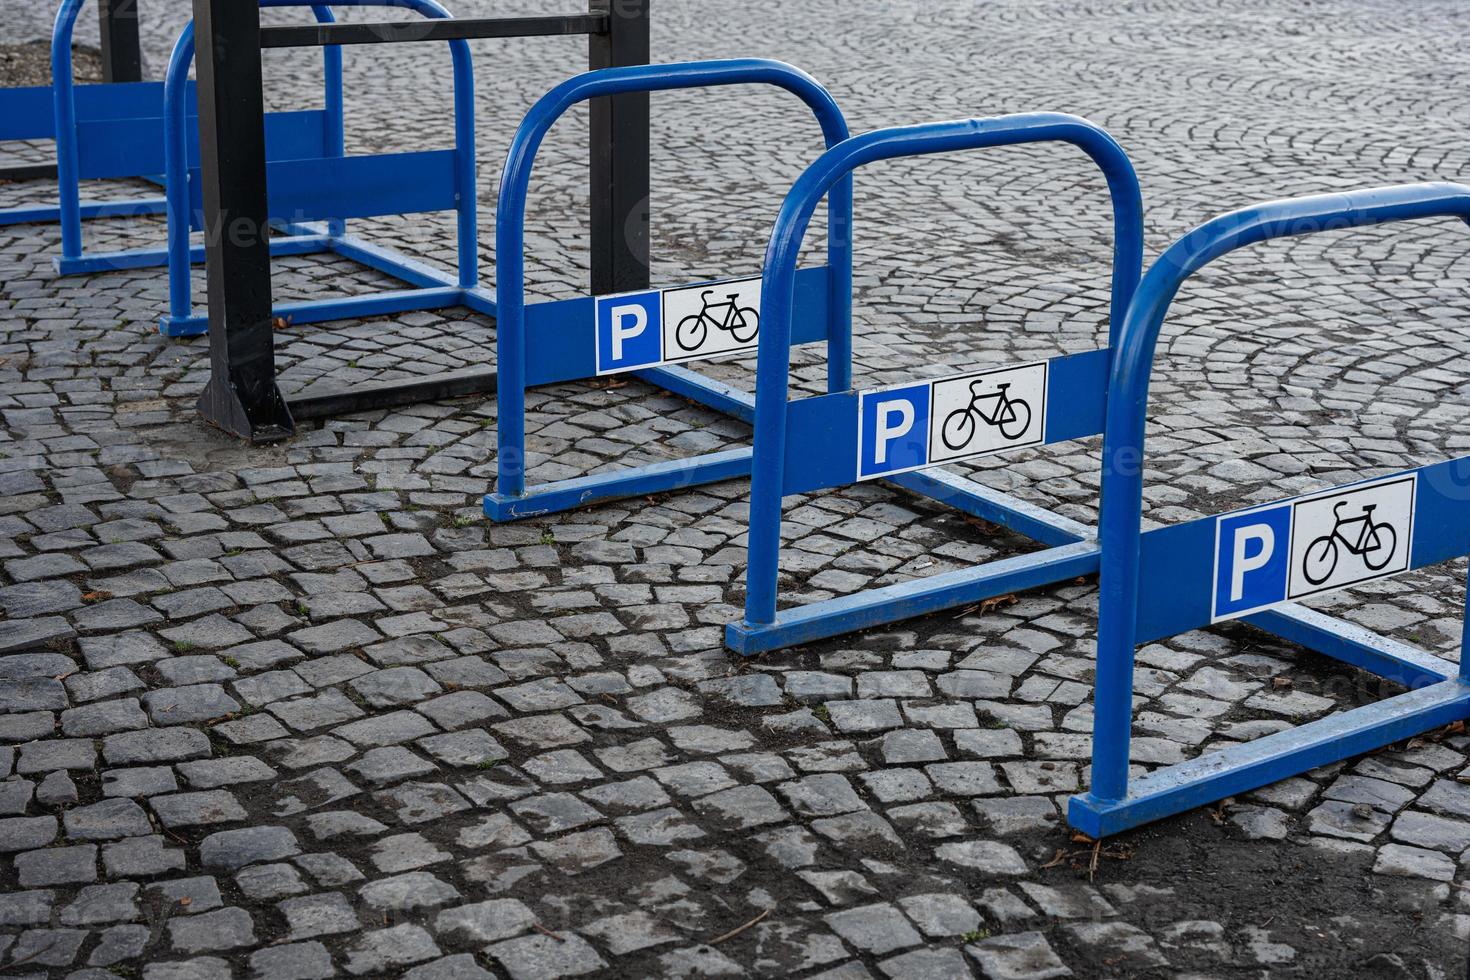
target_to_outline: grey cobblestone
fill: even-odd
[[[156,336],[165,279],[152,268],[56,278],[54,225],[0,228],[0,966],[18,975],[158,978],[382,976],[1061,976],[1458,975],[1469,938],[1467,736],[1447,729],[1102,843],[1073,840],[1060,808],[1088,780],[1096,595],[1093,577],[738,663],[719,646],[743,599],[748,482],[738,480],[497,526],[480,520],[478,503],[495,478],[493,395],[304,422],[291,442],[249,449],[197,424],[193,407],[207,377],[207,342]],[[1206,216],[1247,201],[1466,174],[1465,115],[1454,86],[1466,13],[1448,0],[1295,2],[1166,0],[1149,5],[908,3],[690,3],[654,5],[653,60],[762,55],[792,60],[830,85],[854,129],[1042,108],[1080,112],[1108,128],[1132,156],[1144,186],[1148,256]],[[1428,222],[1267,245],[1210,268],[1184,288],[1162,338],[1151,394],[1147,521],[1167,524],[1465,452],[1463,230]],[[1110,231],[1105,190],[1080,154],[1033,146],[885,163],[857,177],[855,384],[866,387],[1091,349],[1106,342]],[[654,98],[653,278],[666,284],[757,272],[772,214],[820,143],[806,114],[782,94],[744,87]],[[1255,630],[1224,623],[1140,648],[1132,762],[1143,771],[1394,692]],[[876,482],[787,500],[781,605],[946,571],[1031,550],[1023,538]],[[527,393],[532,482],[748,444],[750,427],[629,378],[538,387]],[[494,365],[494,321],[447,310],[276,330],[281,384],[289,392]],[[354,153],[443,146],[449,119],[443,46],[398,45],[348,51],[349,145]],[[586,62],[574,44],[474,41],[483,282],[491,284],[499,156],[529,103]],[[585,281],[585,134],[568,125],[548,137],[530,204],[525,268],[533,299],[580,295]],[[1308,602],[1453,660],[1459,655],[1462,561]],[[1096,439],[1018,451],[954,469],[1088,524],[1097,520]],[[397,287],[340,255],[277,257],[273,287],[282,301]],[[431,264],[451,262],[452,218],[354,219],[353,230]],[[321,80],[315,59],[267,51],[267,96],[276,107],[308,105]],[[160,219],[87,222],[89,248],[156,246]],[[188,5],[154,5],[141,20],[151,69],[164,65]],[[3,14],[6,40],[48,36],[51,7],[19,4]],[[820,347],[793,354],[793,389],[825,389]],[[733,357],[699,369],[749,391],[753,357]],[[456,14],[545,13],[543,4],[459,0]],[[51,196],[45,181],[0,186],[0,207]]]

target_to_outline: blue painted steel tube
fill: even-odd
[[[525,493],[525,298],[524,265],[525,211],[530,177],[537,152],[549,129],[570,107],[593,98],[628,93],[747,84],[775,85],[791,92],[808,104],[819,122],[827,145],[834,148],[849,136],[845,118],[827,90],[806,72],[781,62],[763,59],[735,59],[604,69],[580,74],[556,86],[532,106],[514,136],[502,176],[498,203],[496,245],[498,416],[497,494],[520,497]],[[843,282],[842,303],[833,303],[829,328],[830,384],[846,389],[850,383],[851,181],[844,179],[833,193],[830,206],[829,262],[834,280]]]
[[[173,50],[165,80],[164,118],[169,271],[169,317],[177,322],[189,319],[192,313],[190,273],[189,167],[187,153],[187,77],[195,55],[193,22],[186,25]],[[478,250],[473,68],[470,47],[465,40],[450,41],[453,62],[459,266],[459,285],[470,289],[478,283]],[[324,97],[327,130],[324,141],[334,156],[346,155],[341,46],[333,45],[324,48]],[[336,0],[335,6],[406,7],[430,19],[449,19],[452,14],[435,0]],[[330,6],[305,0],[259,0],[261,8],[310,7],[319,22],[335,22]],[[329,236],[345,234],[345,221],[333,219],[327,223]]]
[[[1462,640],[1459,663],[1458,678],[1461,683],[1470,684],[1470,655],[1466,655],[1470,648],[1470,612],[1467,612],[1462,633]],[[1470,587],[1470,569],[1467,569],[1467,587]],[[1467,602],[1470,602],[1470,592],[1467,592]]]
[[[343,54],[340,45],[324,46],[323,52],[325,125],[326,129],[324,142],[330,155],[340,157],[345,155],[345,112]],[[334,219],[327,223],[328,234],[334,236],[345,235],[347,228],[346,219]],[[318,22],[330,22],[334,19],[329,6],[317,4],[311,8]]]
[[[956,120],[880,130],[855,137],[822,155],[798,180],[784,202],[772,232],[763,274],[756,394],[755,447],[750,509],[745,623],[753,626],[775,623],[791,337],[796,264],[809,222],[822,197],[859,167],[879,160],[1016,144],[1055,141],[1071,143],[1086,152],[1105,174],[1112,200],[1114,219],[1114,258],[1112,278],[1110,336],[1122,320],[1138,284],[1142,261],[1142,198],[1137,178],[1125,152],[1107,132],[1080,117],[1057,113],[1027,113],[983,119]]]
[[[194,24],[191,20],[183,28],[172,51],[165,77],[164,96],[164,145],[170,316],[184,319],[191,314],[189,165],[187,132],[188,116],[186,102],[189,72],[195,56]],[[341,47],[331,46],[324,52],[324,103],[327,115],[326,143],[340,155],[345,144]],[[310,6],[318,22],[331,23],[336,21],[329,7],[304,1],[260,0],[261,7]]]
[[[1420,218],[1454,216],[1470,221],[1470,187],[1450,182],[1396,185],[1342,194],[1317,195],[1258,204],[1221,215],[1194,229],[1169,247],[1149,269],[1128,312],[1115,348],[1111,369],[1104,436],[1100,526],[1102,552],[1091,789],[1086,798],[1096,805],[1114,804],[1126,797],[1132,708],[1132,682],[1138,601],[1145,420],[1149,383],[1157,339],[1172,300],[1181,284],[1206,264],[1234,250],[1271,239]]]
[[[55,146],[57,162],[58,204],[61,229],[62,258],[68,259],[81,257],[82,247],[78,150],[76,140],[76,114],[72,54],[72,40],[76,21],[85,0],[62,0],[54,22],[50,53],[55,121]]]

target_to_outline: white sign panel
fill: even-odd
[[[1048,362],[1036,363],[962,374],[935,380],[858,393],[858,480],[866,480],[1017,448],[1042,444],[1045,440]]]
[[[1212,618],[1213,622],[1240,617],[1275,605],[1402,572],[1410,566],[1418,474],[1409,474],[1316,494],[1245,511],[1222,515],[1216,521],[1215,567]]]
[[[595,304],[595,338],[597,374],[603,375],[757,349],[758,344],[761,282],[760,276],[674,288],[597,297]]]
[[[1412,476],[1305,499],[1293,504],[1292,551],[1288,597],[1294,599],[1405,571],[1409,567],[1417,477]]]

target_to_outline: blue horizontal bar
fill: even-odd
[[[163,172],[166,168],[164,153],[164,123],[161,104],[151,115],[128,118],[110,118],[79,121],[76,128],[79,176],[85,179],[123,178]],[[274,161],[321,158],[333,155],[327,139],[328,119],[324,108],[270,112],[264,116],[267,159]],[[192,123],[184,127],[189,167],[199,167],[198,126]]]
[[[165,171],[163,121],[161,114],[150,117],[78,121],[76,128],[76,141],[78,177],[82,179],[101,179],[135,177],[141,174],[156,174]]]
[[[166,201],[162,198],[144,198],[144,199],[97,202],[82,202],[79,216],[84,219],[150,215],[166,213]],[[59,206],[52,204],[22,206],[0,210],[0,226],[30,223],[56,223],[60,216]]]
[[[1151,529],[1143,533],[1139,548],[1138,598],[1136,620],[1137,642],[1143,643],[1202,627],[1211,623],[1217,522],[1230,514],[1208,516],[1181,524]],[[1417,472],[1418,476],[1409,569],[1421,568],[1470,553],[1470,475],[1470,457],[1463,457],[1379,477],[1376,481]],[[1296,497],[1277,502],[1284,505]]]
[[[459,305],[462,291],[455,287],[436,287],[377,293],[368,295],[277,305],[273,312],[274,317],[285,319],[291,325],[384,315],[421,310],[434,310]],[[187,317],[164,316],[160,318],[160,333],[169,337],[197,336],[208,332],[208,315],[194,315]]]
[[[463,302],[466,308],[492,318],[496,316],[497,306],[494,294],[492,291],[477,287],[464,291]]]
[[[589,296],[582,296],[525,305],[526,363],[526,386],[535,386],[597,376],[595,321],[596,300]],[[830,267],[819,266],[799,269],[796,281],[796,319],[793,331],[793,343],[802,344],[826,341],[831,280]],[[692,288],[686,285],[661,290]],[[629,373],[644,374],[651,368]]]
[[[1415,688],[1456,677],[1458,669],[1456,665],[1414,647],[1377,634],[1360,626],[1293,603],[1245,617],[1245,621],[1276,636],[1369,672],[1406,687]]]
[[[773,623],[756,625],[742,621],[726,625],[726,646],[746,656],[805,643],[973,603],[1009,593],[1097,572],[1100,552],[1093,541],[1074,543],[950,572],[778,611]]]
[[[88,121],[162,117],[164,101],[162,82],[120,82],[78,85],[73,88],[77,120]],[[42,140],[55,138],[55,110],[53,89],[49,86],[0,87],[0,140]],[[187,104],[193,106],[198,102],[193,90],[195,83],[190,80]]]
[[[845,391],[798,398],[787,403],[785,447],[781,488],[782,496],[848,485],[856,480],[858,465],[859,392]],[[1101,433],[1105,406],[1107,373],[1110,355],[1108,349],[1097,349],[1047,360],[1047,396],[1045,444],[1069,441]],[[953,375],[963,370],[959,367],[947,369],[944,374]],[[931,378],[914,380],[916,385],[926,385]]]
[[[1127,797],[1113,801],[1096,799],[1091,793],[1071,797],[1068,813],[1069,824],[1094,838],[1100,838],[1278,781],[1335,761],[1340,761],[1470,717],[1470,687],[1455,680],[1448,680],[1247,742],[1226,747],[1132,780]]]
[[[0,140],[34,140],[55,139],[55,118],[52,87],[44,86],[0,87]],[[161,86],[157,86],[159,105],[162,101]]]
[[[341,235],[331,237],[331,250],[337,254],[400,280],[410,285],[423,288],[458,288],[456,277],[430,265],[351,235]],[[320,230],[320,226],[289,223],[284,226],[294,233],[313,228]]]
[[[53,257],[53,266],[60,275],[82,275],[129,269],[164,267],[168,262],[167,249],[149,248],[100,253],[89,253],[79,258]],[[277,256],[313,254],[330,250],[330,240],[325,236],[292,236],[288,237],[275,237],[270,240],[270,255]],[[191,246],[190,257],[192,263],[201,264],[205,262],[205,249],[202,244]]]
[[[747,447],[682,459],[536,486],[519,498],[490,493],[484,497],[484,513],[494,521],[510,521],[547,513],[565,511],[602,501],[665,492],[750,476],[751,450]]]
[[[1056,514],[1037,505],[1026,502],[943,469],[930,469],[900,474],[885,478],[887,482],[929,498],[965,513],[1008,528],[1047,546],[1059,546],[1095,538],[1095,529],[1085,524]]]
[[[268,161],[267,167],[268,215],[272,221],[300,222],[448,211],[456,209],[458,201],[455,182],[458,153],[454,150],[431,150],[418,152]],[[191,168],[191,205],[197,227],[202,227],[199,169]]]
[[[753,420],[754,406],[753,396],[729,384],[705,376],[683,366],[671,365],[634,372],[633,376],[658,386],[674,394],[679,395],[748,423]]]

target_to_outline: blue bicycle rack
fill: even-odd
[[[164,184],[165,194],[160,212],[169,215],[170,142],[176,153],[180,147],[197,169],[198,157],[197,85],[187,77],[193,54],[192,24],[187,26],[176,44],[165,82],[159,83],[154,118],[114,121],[98,136],[86,127],[79,127],[74,167],[64,162],[74,153],[68,146],[58,146],[58,177],[64,200],[75,195],[77,168],[82,177],[97,176],[98,147],[133,171],[142,169]],[[343,155],[343,58],[339,48],[324,49],[324,108],[274,112],[266,114],[269,153],[276,161]],[[63,254],[53,262],[59,274],[76,275],[168,265],[170,254],[167,248],[142,248],[90,254],[82,249],[79,230],[75,241],[70,243],[63,223]],[[329,6],[307,0],[257,0],[262,8],[310,6],[319,23],[335,22]],[[283,240],[271,243],[278,254],[300,254],[303,243]],[[203,262],[203,248],[194,250],[193,261]],[[180,48],[188,53],[181,61]]]
[[[156,82],[122,82],[76,85],[73,78],[72,43],[75,25],[85,0],[63,0],[54,22],[51,45],[52,85],[0,89],[0,141],[51,140],[56,143],[58,203],[0,209],[0,226],[27,223],[62,223],[63,256],[74,257],[81,255],[81,219],[164,213],[165,203],[162,197],[103,201],[81,201],[80,179],[145,178],[162,173],[161,152],[163,85]]]
[[[1232,251],[1276,238],[1430,217],[1470,218],[1470,186],[1439,183],[1406,185],[1264,203],[1216,217],[1175,242],[1148,271],[1123,325],[1112,369],[1104,439],[1101,526],[1102,556],[1091,788],[1070,801],[1071,825],[1097,838],[1373,750],[1470,716],[1470,660],[1464,643],[1458,665],[1351,625],[1332,622],[1291,600],[1470,554],[1470,456],[1267,505],[1144,532],[1141,528],[1146,407],[1153,356],[1162,324],[1180,284],[1206,264]],[[1257,611],[1270,631],[1410,688],[1406,693],[1169,766],[1130,781],[1128,777],[1134,652],[1137,645]]]
[[[494,316],[494,303],[475,293],[478,277],[473,70],[469,45],[465,40],[450,40],[454,82],[454,149],[348,156],[343,149],[340,48],[327,46],[327,109],[319,127],[313,113],[272,113],[266,115],[268,216],[274,227],[286,233],[270,240],[272,256],[332,252],[396,278],[415,288],[276,306],[275,315],[291,323],[309,323],[463,305]],[[175,45],[165,83],[164,163],[168,221],[169,312],[160,318],[160,333],[173,337],[198,335],[208,330],[208,317],[192,312],[191,263],[203,261],[204,248],[190,246],[190,232],[204,228],[198,161],[197,132],[188,115],[192,84],[186,79],[195,51],[192,22]],[[456,276],[345,234],[346,219],[452,210],[457,213],[458,270]],[[404,6],[429,18],[450,18],[450,13],[435,0],[336,0],[336,6]],[[313,6],[319,20],[331,21],[330,10],[306,0],[261,0],[261,7]],[[126,263],[129,255],[155,256],[146,251],[103,257]]]
[[[948,472],[919,470],[952,459],[984,454],[935,452],[928,416],[957,384],[968,399],[971,375],[871,392],[840,391],[788,401],[790,348],[794,325],[795,265],[810,219],[822,197],[863,165],[879,160],[1026,143],[1062,141],[1086,151],[1105,175],[1112,199],[1114,227],[1110,336],[1114,335],[1139,281],[1142,262],[1142,202],[1138,182],[1126,154],[1106,132],[1083,119],[1059,113],[1032,113],[886,129],[858,136],[825,153],[798,180],[782,205],[766,256],[762,292],[762,336],[758,361],[745,620],[726,626],[726,644],[747,656],[973,602],[1020,589],[1096,572],[1098,553],[1092,529]],[[777,611],[777,588],[782,500],[787,495],[843,486],[874,477],[1017,531],[1050,546],[1041,552]],[[996,450],[1082,438],[1102,431],[1109,351],[1102,348],[1031,365],[976,371],[977,376],[1014,374],[1011,383],[1028,384],[1039,401],[1012,438],[989,447]],[[966,413],[972,440],[979,425]]]
[[[517,131],[502,178],[497,217],[498,484],[484,499],[484,512],[495,521],[507,521],[586,505],[598,501],[660,492],[748,475],[753,452],[746,448],[624,469],[530,488],[525,487],[525,388],[628,371],[637,377],[749,422],[753,415],[752,397],[671,362],[752,349],[761,328],[740,305],[759,282],[755,278],[625,294],[526,304],[524,278],[525,207],[531,170],[541,142],[555,121],[573,105],[599,96],[740,84],[763,84],[781,87],[801,98],[815,114],[829,148],[848,138],[846,122],[829,93],[807,73],[782,63],[755,58],[600,70],[573,77],[536,102]],[[802,314],[796,343],[827,341],[829,389],[838,392],[850,386],[851,246],[846,233],[851,221],[851,182],[842,180],[832,194],[828,265],[793,272],[795,300]],[[709,292],[729,297],[722,321],[707,316]],[[685,320],[699,331],[700,343],[686,346],[680,335]]]

